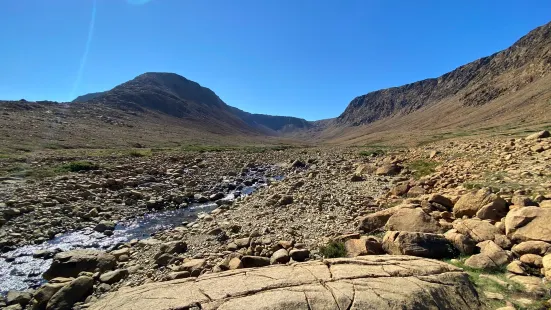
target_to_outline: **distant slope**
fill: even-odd
[[[551,114],[548,110],[551,93],[551,22],[532,31],[505,50],[469,63],[439,77],[425,80],[401,86],[372,92],[353,99],[343,113],[334,120],[324,124],[326,128],[319,137],[320,141],[329,141],[344,143],[363,143],[367,141],[381,141],[386,139],[409,140],[403,135],[415,136],[432,135],[431,131],[484,127],[491,123],[515,122],[530,123],[544,123],[551,120]]]
[[[234,107],[231,107],[232,112],[245,122],[252,127],[261,129],[265,129],[277,132],[283,134],[310,128],[313,126],[310,122],[300,118],[284,116],[276,116],[261,114],[254,114],[246,112]]]
[[[79,96],[72,101],[72,103],[80,103],[88,101],[101,96],[108,92],[106,91],[104,92],[99,92],[91,93],[80,96]]]

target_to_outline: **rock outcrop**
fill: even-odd
[[[426,309],[472,309],[480,306],[477,294],[466,274],[454,266],[438,261],[406,256],[384,256],[363,256],[365,257],[331,259],[291,265],[229,271],[193,278],[160,283],[153,283],[134,288],[125,288],[105,296],[91,306],[90,310],[127,309],[240,309]]]

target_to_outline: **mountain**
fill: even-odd
[[[310,126],[309,122],[300,118],[257,114],[252,114],[227,105],[211,90],[174,73],[151,73],[143,74],[106,92],[95,95],[90,94],[79,97],[91,97],[90,103],[99,103],[115,107],[143,112],[147,110],[156,111],[179,118],[187,118],[221,123],[233,126],[242,130],[271,135],[276,135],[285,132],[307,128]]]
[[[467,129],[475,129],[490,125],[501,126],[504,122],[525,123],[540,123],[550,120],[551,115],[548,111],[551,93],[551,22],[535,29],[520,39],[510,47],[502,51],[469,63],[439,77],[424,80],[401,86],[376,91],[354,98],[340,116],[326,124],[326,130],[321,134],[322,139],[351,143],[357,143],[362,141],[361,135],[367,140],[381,140],[385,133],[402,133],[400,141],[404,141],[404,133],[426,135],[428,131],[459,129],[463,131]]]
[[[79,96],[72,101],[72,103],[80,103],[85,102],[90,100],[101,96],[106,93],[106,91],[104,92],[99,92],[91,93],[80,96]]]

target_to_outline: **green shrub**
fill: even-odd
[[[151,155],[151,151],[149,150],[132,150],[129,152],[129,156],[134,157],[145,157]]]
[[[65,171],[74,172],[86,171],[95,170],[99,169],[99,165],[93,163],[88,161],[74,161],[61,166],[61,170]]]
[[[319,247],[319,251],[322,256],[326,258],[332,258],[345,257],[346,255],[346,251],[345,246],[343,242],[334,241],[330,241],[326,246]]]

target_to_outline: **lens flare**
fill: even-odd
[[[75,98],[77,90],[81,82],[83,73],[87,60],[93,36],[95,24],[97,7],[97,0],[93,0],[92,14],[88,31],[88,35],[84,53],[82,57],[77,75],[71,94],[71,101]]]

